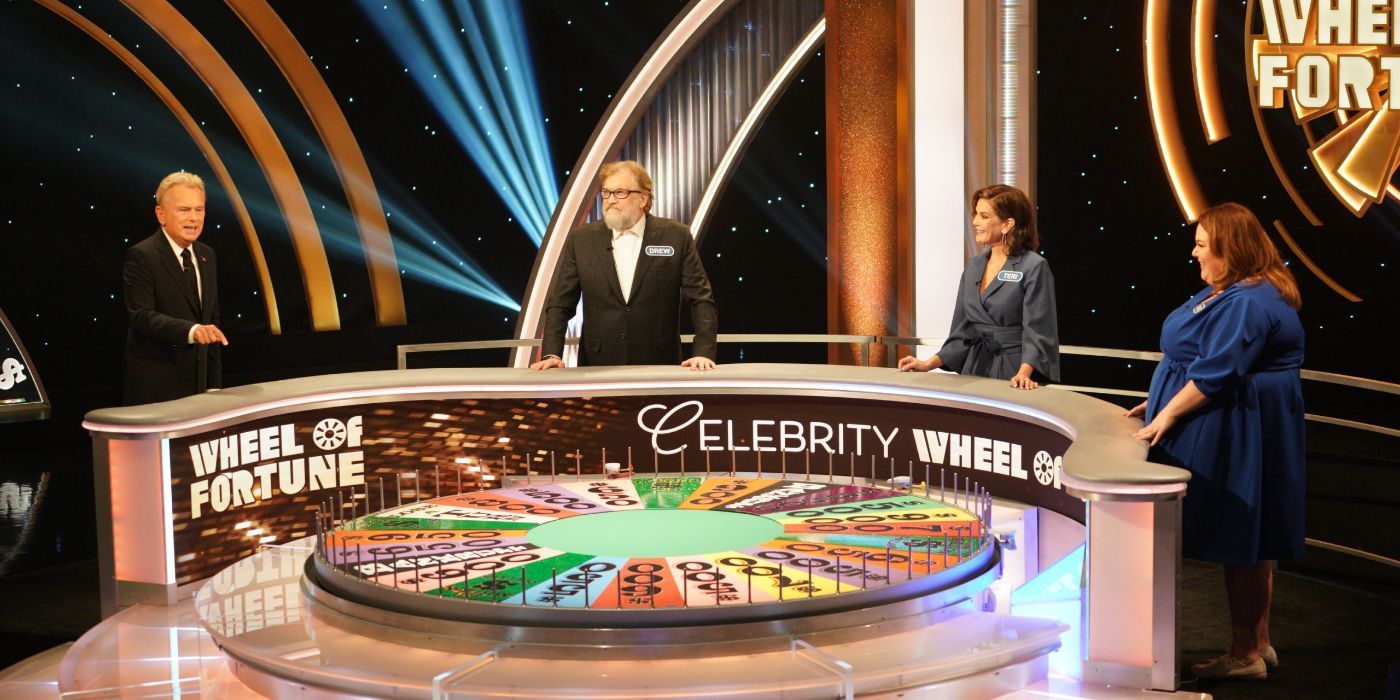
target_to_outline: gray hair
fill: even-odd
[[[164,196],[172,186],[181,185],[200,189],[202,192],[205,188],[204,181],[198,176],[192,173],[181,171],[166,175],[160,182],[155,193],[156,204],[161,205]]]

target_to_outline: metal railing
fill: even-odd
[[[717,334],[717,343],[790,344],[853,344],[861,346],[860,366],[870,366],[875,357],[873,346],[885,346],[885,366],[894,367],[900,347],[937,346],[942,344],[942,338],[838,334]],[[397,346],[397,369],[407,369],[407,355],[419,353],[502,349],[540,346],[539,339],[495,340],[408,344]],[[1305,380],[1395,395],[1400,395],[1400,384],[1373,379],[1322,371],[1303,369],[1300,376]],[[1162,353],[1158,352],[1070,345],[1062,345],[1059,350],[1065,355],[1155,361],[1161,361]],[[1400,437],[1400,430],[1324,416],[1314,416],[1314,420]],[[1146,396],[1146,392],[1093,386],[1073,387],[1058,385],[1062,388],[1117,395]],[[683,343],[693,343],[693,333],[680,336]],[[578,337],[565,338],[565,345],[577,345]]]
[[[418,353],[504,349],[524,347],[538,347],[542,342],[537,339],[513,339],[504,340],[471,341],[407,344],[397,346],[397,369],[402,370],[407,369],[407,358],[409,354]],[[577,345],[578,338],[566,338],[565,345]]]
[[[1304,380],[1396,395],[1400,395],[1400,384],[1342,374],[1303,369],[1300,373]],[[1160,362],[1163,356],[1160,352],[1130,350],[1085,346],[1063,345],[1059,349],[1062,355],[1070,355]],[[1400,429],[1316,414],[1305,414],[1306,420],[1376,433],[1393,437],[1400,437]],[[894,365],[898,346],[938,346],[943,339],[906,337],[879,336],[875,342],[886,346],[886,360],[889,367]],[[1102,387],[1056,384],[1052,388],[1098,394],[1146,398],[1147,391]]]
[[[869,335],[816,334],[717,334],[716,339],[718,344],[735,343],[774,344],[778,343],[799,344],[856,344],[860,346],[860,366],[869,366],[872,359],[871,346],[879,342],[879,336]],[[415,353],[502,349],[510,349],[524,347],[538,347],[543,342],[538,339],[514,339],[506,340],[451,342],[397,345],[397,369],[407,369],[407,355]],[[578,344],[578,337],[569,337],[565,339],[565,346],[574,346]],[[683,334],[681,338],[682,343],[693,343],[694,334]]]
[[[876,354],[875,346],[884,346],[885,366],[894,367],[900,347],[940,346],[943,339],[937,338],[843,334],[717,334],[718,344],[737,343],[762,344],[854,344],[860,347],[860,366],[871,366]],[[539,346],[541,341],[537,339],[510,339],[401,345],[397,347],[397,368],[406,370],[408,355],[416,353],[504,349]],[[1400,396],[1400,384],[1342,374],[1304,369],[1300,373],[1303,380]],[[1068,345],[1062,345],[1059,350],[1065,355],[1151,361],[1158,362],[1163,357],[1160,352]],[[1319,414],[1305,414],[1306,420],[1400,438],[1400,428],[1379,425]],[[1057,384],[1052,388],[1095,394],[1146,398],[1147,391],[1109,387]],[[693,342],[694,334],[680,336],[683,343]],[[565,345],[577,345],[578,338],[566,338]]]

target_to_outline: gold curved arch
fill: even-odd
[[[1146,83],[1149,100],[1149,112],[1159,154],[1178,205],[1188,222],[1194,222],[1201,211],[1205,209],[1205,196],[1190,165],[1176,111],[1176,104],[1171,79],[1169,57],[1169,0],[1145,0],[1144,19],[1144,58]]]
[[[1195,0],[1192,7],[1191,24],[1192,71],[1198,108],[1208,144],[1214,144],[1228,137],[1230,132],[1219,90],[1216,63],[1213,20],[1216,13],[1216,0]]]
[[[275,293],[265,258],[248,210],[225,165],[195,119],[181,104],[170,89],[138,58],[90,20],[56,0],[35,0],[39,5],[53,12],[87,34],[112,53],[140,78],[173,114],[205,157],[228,196],[242,231],[257,273],[271,334],[280,334],[281,328]]]
[[[122,0],[123,4],[155,30],[187,63],[207,86],[232,119],[264,174],[277,201],[291,238],[304,283],[312,328],[318,331],[339,329],[340,322],[334,287],[326,254],[310,204],[289,157],[271,125],[247,88],[228,64],[198,29],[166,0]]]
[[[307,112],[334,164],[358,230],[369,274],[377,325],[405,325],[406,313],[401,280],[384,210],[367,163],[350,126],[336,99],[295,36],[265,0],[226,0],[226,4],[234,11],[259,41],[281,71]]]

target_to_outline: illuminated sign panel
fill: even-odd
[[[1298,106],[1305,109],[1378,109],[1383,104],[1392,110],[1400,106],[1400,97],[1392,92],[1382,101],[1377,93],[1387,88],[1400,64],[1400,56],[1386,54],[1398,42],[1389,2],[1357,0],[1333,2],[1310,0],[1264,0],[1260,5],[1265,31],[1264,46],[1255,48],[1258,83],[1256,98],[1260,108],[1284,107],[1282,95],[1286,90]]]
[[[852,476],[885,482],[897,475],[922,485],[927,474],[935,498],[942,486],[965,493],[974,482],[1005,498],[1043,506],[1082,520],[1083,503],[1060,487],[1059,470],[1070,441],[1054,429],[1017,419],[950,407],[868,399],[720,394],[689,400],[669,397],[509,398],[410,401],[314,409],[263,418],[169,440],[175,577],[179,584],[208,577],[265,545],[313,534],[313,515],[324,507],[348,517],[475,489],[499,487],[506,475],[531,498],[559,504],[597,495],[616,509],[632,496],[604,477],[604,463],[618,462],[644,477],[653,471],[725,478],[731,471],[780,480],[773,492],[748,492],[737,485],[742,479],[718,481],[708,498],[769,499],[776,505],[801,496],[786,479],[852,484]],[[498,523],[511,513],[486,513],[475,518]],[[479,503],[463,503],[459,509],[492,510]]]
[[[0,422],[38,419],[47,417],[49,410],[49,399],[34,369],[33,363],[17,333],[4,313],[0,310]]]
[[[1289,109],[1296,124],[1303,126],[1311,146],[1308,155],[1319,176],[1341,204],[1358,217],[1396,192],[1390,178],[1400,163],[1400,95],[1390,88],[1400,66],[1400,40],[1391,3],[1372,0],[1262,0],[1258,5],[1262,34],[1251,34],[1246,44],[1247,59],[1253,76],[1251,100],[1258,109]],[[1334,122],[1336,126],[1328,132],[1324,127]]]

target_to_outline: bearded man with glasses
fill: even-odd
[[[561,367],[566,325],[583,297],[583,325],[579,343],[579,366],[665,364],[677,364],[699,371],[713,369],[716,352],[717,310],[711,287],[687,225],[650,214],[653,181],[645,169],[634,160],[607,163],[598,171],[604,218],[571,231],[563,246],[545,309],[542,357],[530,367],[539,370]],[[681,301],[687,303],[695,335],[691,357],[682,361],[679,320]]]

